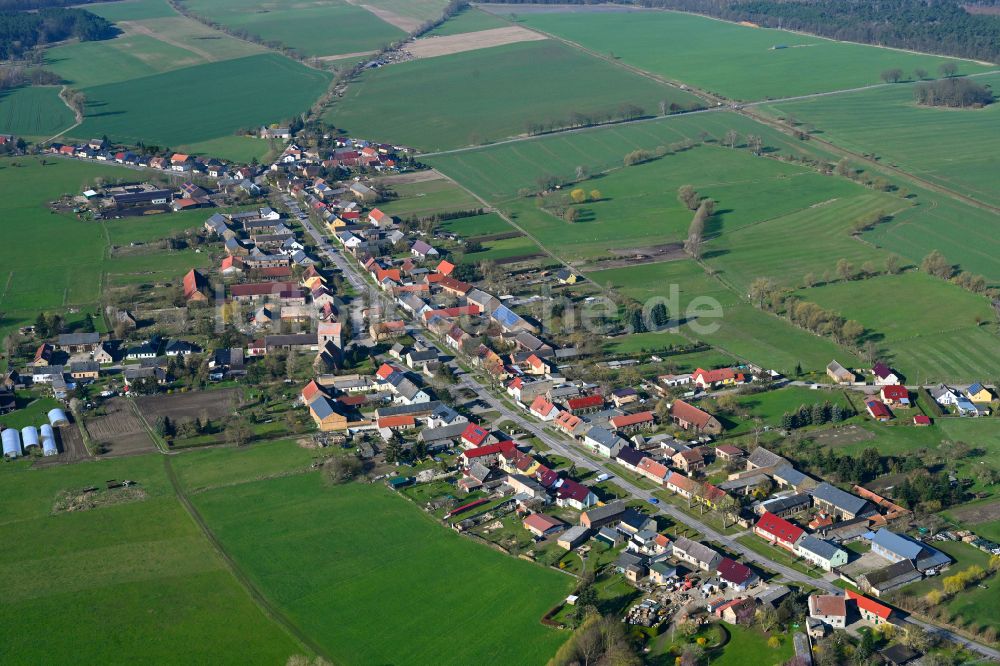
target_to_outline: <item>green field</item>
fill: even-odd
[[[487,214],[461,218],[445,221],[440,224],[442,228],[458,235],[464,240],[480,236],[512,232],[512,227],[496,213],[487,213]]]
[[[430,32],[428,36],[445,36],[505,27],[511,25],[508,21],[487,12],[474,8],[468,8],[450,19]]]
[[[896,166],[915,175],[993,205],[1000,205],[1000,192],[996,189],[997,176],[1000,171],[1000,134],[996,130],[1000,120],[1000,105],[994,104],[981,109],[956,109],[921,107],[913,101],[913,85],[898,85],[853,93],[777,104],[769,108],[776,114],[791,116],[805,127],[821,130],[819,137],[855,152],[876,154],[882,162]],[[997,88],[1000,83],[1000,74],[975,78],[977,82]]]
[[[129,0],[121,1],[94,3],[87,10],[112,21],[131,21],[171,17],[177,15],[164,0]]]
[[[7,556],[2,567],[5,581],[0,597],[0,635],[6,652],[16,663],[119,663],[136,661],[202,663],[282,663],[291,655],[305,651],[257,608],[176,500],[165,476],[162,456],[143,456],[35,470],[25,461],[0,468],[0,502],[6,508],[0,531]],[[58,492],[78,489],[114,478],[135,480],[149,497],[141,501],[71,513],[50,514]]]
[[[545,247],[559,248],[559,255],[571,260],[607,256],[609,249],[632,248],[684,241],[693,213],[677,200],[677,189],[684,184],[693,185],[700,195],[715,199],[717,213],[706,227],[706,237],[721,235],[719,248],[742,247],[742,241],[729,241],[730,234],[735,240],[745,226],[749,234],[783,216],[800,212],[811,217],[811,206],[835,199],[854,196],[864,191],[845,180],[823,176],[811,170],[773,160],[757,158],[744,150],[733,150],[709,144],[640,165],[616,170],[573,186],[588,192],[597,188],[603,197],[598,201],[576,205],[580,218],[571,224],[553,215],[530,215],[535,202],[517,202],[508,205],[522,217],[530,216],[530,225],[524,225]],[[546,197],[549,206],[559,206],[566,192]],[[851,242],[844,229],[838,229],[845,243]],[[788,234],[788,226],[781,233]]]
[[[338,487],[325,486],[317,472],[207,491],[192,498],[223,544],[265,594],[339,663],[396,663],[403,654],[407,663],[542,663],[568,635],[541,626],[540,617],[572,589],[572,578],[501,554],[436,525],[415,506],[379,485],[352,484]],[[462,633],[459,641],[454,631],[427,630],[430,621],[476,628]],[[503,622],[495,622],[502,607]]]
[[[82,137],[108,135],[113,141],[134,142],[165,146],[196,143],[230,135],[236,130],[287,119],[310,106],[326,87],[330,76],[273,53],[207,64],[84,89],[88,102],[84,123],[72,133]]]
[[[262,163],[266,163],[269,156],[277,156],[283,148],[283,142],[276,140],[270,141],[247,135],[232,135],[195,143],[177,145],[177,150],[190,154],[210,156],[224,160],[240,163],[249,163],[256,159]]]
[[[381,20],[365,9],[340,0],[326,0],[283,2],[260,0],[187,0],[183,3],[193,12],[234,30],[241,30],[270,42],[277,42],[308,56],[325,56],[373,50],[405,36],[405,32]]]
[[[420,59],[365,72],[325,117],[354,135],[370,136],[430,151],[480,144],[525,133],[530,123],[566,123],[572,113],[615,113],[622,103],[636,104],[650,114],[656,114],[659,101],[664,99],[686,105],[696,102],[694,97],[617,68],[557,42],[548,40],[507,45],[426,59]],[[405,113],[400,106],[400,100],[405,100]]]
[[[379,208],[389,214],[400,218],[423,217],[443,212],[471,210],[481,207],[481,203],[459,186],[447,179],[442,178],[412,183],[390,184],[379,184],[383,188],[388,188],[399,197],[379,204]]]
[[[976,325],[976,316],[985,321],[996,321],[987,299],[922,273],[912,272],[894,276],[883,276],[861,281],[841,282],[799,291],[803,298],[863,324],[887,352],[888,360],[907,377],[908,383],[924,384],[937,381],[977,381],[1000,374],[1000,338],[987,326]]]
[[[398,16],[413,19],[422,22],[437,19],[441,16],[448,3],[447,0],[368,0],[365,5],[390,12]]]
[[[881,71],[896,67],[909,71],[920,67],[933,72],[948,59],[825,39],[809,35],[778,30],[748,27],[700,16],[662,11],[639,11],[635,12],[527,13],[517,15],[525,24],[576,43],[601,54],[610,54],[630,65],[734,99],[749,100],[784,97],[851,88],[878,83]],[[956,61],[962,73],[985,71],[986,67],[965,61]]]
[[[0,133],[13,134],[24,137],[39,137],[46,139],[72,126],[75,121],[74,114],[59,98],[59,87],[25,87],[0,92]]]
[[[791,155],[805,154],[803,145],[780,133],[741,115],[728,112],[711,112],[667,117],[646,122],[594,129],[575,133],[540,137],[521,142],[487,147],[427,158],[426,162],[454,178],[473,191],[493,202],[501,202],[516,197],[521,189],[538,191],[538,177],[552,175],[566,182],[574,179],[577,166],[583,166],[593,175],[622,165],[625,154],[637,149],[653,150],[686,140],[700,141],[702,137],[720,142],[730,129],[745,137],[748,133],[762,136],[766,147]]]

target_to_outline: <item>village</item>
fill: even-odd
[[[712,413],[711,400],[796,386],[824,392],[849,390],[873,422],[904,420],[913,427],[930,426],[935,418],[990,417],[994,395],[986,385],[913,387],[886,365],[849,369],[831,360],[824,383],[793,381],[770,369],[743,364],[629,380],[592,381],[578,371],[581,364],[601,365],[591,338],[559,336],[561,346],[537,315],[540,285],[568,297],[584,280],[569,267],[506,276],[515,293],[492,293],[481,271],[455,260],[461,237],[393,217],[378,208],[386,194],[360,169],[391,174],[399,169],[394,147],[337,139],[327,153],[290,143],[270,166],[234,166],[181,154],[151,157],[107,147],[102,140],[79,146],[51,146],[51,153],[73,159],[102,160],[180,175],[180,186],[141,182],[96,186],[71,199],[94,216],[144,216],[207,208],[197,246],[219,259],[211,269],[191,268],[168,299],[184,316],[173,322],[136,318],[126,302],[106,309],[111,331],[99,334],[89,317],[80,331],[51,333],[60,327],[49,320],[25,329],[0,393],[1,412],[15,412],[18,393],[49,394],[62,404],[48,413],[49,423],[3,430],[4,457],[55,456],[102,410],[101,401],[143,396],[171,400],[175,390],[210,399],[215,388],[280,382],[302,387],[292,395],[279,386],[269,413],[309,414],[315,444],[361,462],[354,470],[408,497],[449,527],[502,551],[577,575],[583,582],[546,620],[571,627],[575,608],[616,585],[629,585],[628,603],[616,609],[627,623],[658,633],[692,622],[746,626],[801,606],[809,619],[794,641],[797,655],[811,659],[810,642],[844,629],[856,638],[889,625],[903,632],[924,632],[927,626],[882,599],[901,587],[947,572],[954,560],[933,544],[956,540],[998,557],[1000,545],[967,532],[925,530],[910,510],[858,483],[846,489],[799,470],[794,461],[758,443],[734,445],[727,439],[728,418]],[[856,414],[838,403],[808,413],[813,424],[845,421]],[[914,641],[894,645],[890,663],[905,663],[919,656]],[[149,425],[171,447],[178,424],[164,417]],[[240,430],[239,417],[218,413],[223,430]],[[801,414],[786,412],[780,430],[791,434]],[[622,369],[637,361],[618,360],[608,367]],[[304,430],[303,420],[291,415],[289,425]],[[198,435],[212,419],[198,417]],[[281,129],[261,131],[287,140]]]

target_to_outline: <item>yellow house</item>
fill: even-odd
[[[347,228],[347,222],[336,216],[331,219],[326,221],[326,226],[330,233],[335,234]]]
[[[990,403],[993,399],[993,395],[989,389],[979,383],[977,383],[970,386],[967,391],[967,395],[970,400],[975,403]]]
[[[339,410],[336,404],[324,397],[319,397],[312,402],[309,407],[310,414],[320,431],[326,432],[331,431],[346,430],[348,427],[348,420],[346,415]]]

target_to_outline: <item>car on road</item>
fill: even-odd
[[[659,504],[659,500],[655,498],[650,498],[646,501],[650,504],[654,505],[658,505]]]

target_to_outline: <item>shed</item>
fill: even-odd
[[[25,426],[21,431],[22,444],[25,451],[30,447],[36,447],[40,445],[38,430],[35,426]]]
[[[64,411],[59,408],[54,408],[48,412],[48,419],[52,427],[64,427],[69,425],[69,421]]]
[[[59,453],[58,447],[56,443],[54,430],[50,424],[42,424],[40,428],[43,452],[44,456],[55,455]]]
[[[4,430],[0,435],[0,440],[2,440],[3,456],[11,458],[15,458],[21,455],[21,441],[19,431],[15,428],[9,428]]]

